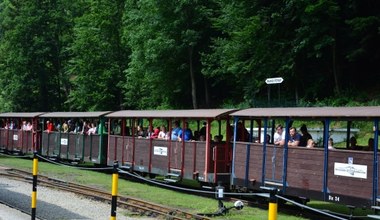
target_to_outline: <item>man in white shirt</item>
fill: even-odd
[[[283,130],[283,126],[281,125],[277,125],[276,129],[276,133],[274,135],[274,144],[277,145],[284,145],[285,141],[285,132]]]

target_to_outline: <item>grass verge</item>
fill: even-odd
[[[200,197],[170,190],[164,189],[146,184],[137,183],[120,178],[119,183],[119,195],[128,196],[179,209],[194,213],[211,213],[216,212],[218,208],[218,204],[217,200]],[[112,180],[112,175],[93,171],[83,170],[51,164],[40,160],[38,170],[39,174],[63,180],[74,182],[109,191],[111,192]],[[219,217],[215,217],[212,219],[228,219],[232,220],[255,219],[268,219],[268,210],[245,206],[242,210],[231,209],[227,215]],[[27,171],[32,172],[32,160],[16,158],[2,155],[0,155],[0,166],[15,168]],[[282,211],[279,207],[278,220],[303,220],[308,219],[301,216],[291,216],[280,212]],[[323,209],[327,203],[317,202],[311,202],[310,206],[318,207]],[[230,207],[234,205],[228,202],[224,202],[225,207]],[[345,207],[340,208],[344,209]]]

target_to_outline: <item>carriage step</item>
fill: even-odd
[[[164,181],[169,182],[170,182],[174,183],[179,181],[180,180],[176,179],[165,178]]]
[[[368,218],[376,219],[380,219],[380,215],[367,215]]]
[[[371,209],[378,210],[380,210],[380,206],[371,206]]]
[[[179,177],[181,175],[177,173],[167,173],[167,176],[175,177]]]
[[[272,185],[279,186],[283,186],[283,184],[279,182],[269,181],[265,181],[265,183],[264,181],[265,185]]]
[[[170,172],[175,173],[181,173],[181,169],[171,168],[170,167]]]
[[[127,164],[120,166],[121,169],[127,169],[127,170],[131,169],[131,165]]]

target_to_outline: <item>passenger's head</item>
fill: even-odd
[[[354,136],[350,138],[350,142],[351,146],[356,146],[357,142],[356,138]]]
[[[281,134],[283,130],[283,126],[279,124],[278,126],[277,124],[276,131],[276,132]]]
[[[374,147],[374,139],[373,138],[369,138],[368,141],[368,147],[372,150]]]
[[[290,136],[294,136],[296,133],[296,128],[295,127],[291,127],[289,130],[289,132]]]
[[[307,128],[305,124],[304,124],[300,127],[300,131],[303,133],[306,133],[307,132]]]
[[[333,146],[334,143],[332,138],[329,138],[328,141],[328,146]]]

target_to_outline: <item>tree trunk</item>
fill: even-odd
[[[196,83],[194,74],[193,65],[193,46],[190,46],[189,49],[189,67],[190,71],[191,87],[191,92],[193,107],[195,109],[199,108],[198,107],[196,93]]]
[[[334,92],[338,95],[340,95],[340,88],[338,76],[337,67],[338,63],[337,65],[336,50],[336,32],[335,29],[333,34],[335,41],[333,42],[332,49],[332,65],[334,81]]]
[[[210,108],[210,102],[209,95],[208,86],[207,79],[206,77],[202,77],[204,78],[204,92],[205,102],[205,106],[206,108]]]

